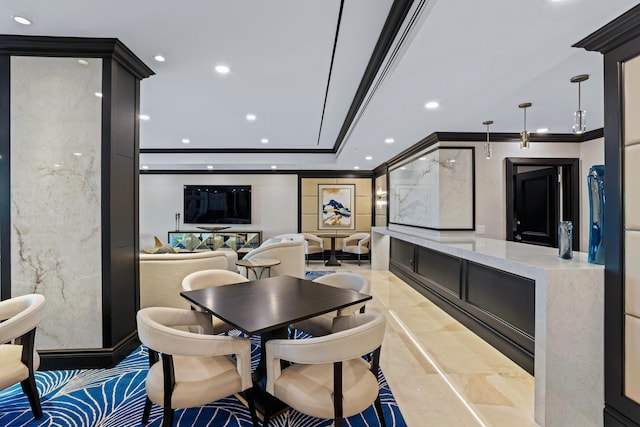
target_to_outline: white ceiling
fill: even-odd
[[[141,112],[152,118],[141,122],[141,149],[234,149],[229,153],[143,153],[140,162],[152,169],[235,169],[270,169],[272,164],[281,169],[372,169],[433,132],[484,132],[483,120],[495,120],[491,132],[520,132],[524,118],[517,104],[528,101],[534,104],[527,112],[527,130],[548,127],[552,133],[570,133],[577,102],[577,86],[568,80],[576,74],[590,74],[590,79],[582,84],[582,108],[587,110],[587,131],[603,127],[602,56],[570,46],[637,4],[630,0],[415,0],[409,15],[415,23],[404,22],[402,42],[395,40],[396,55],[385,58],[386,74],[379,74],[344,139],[337,139],[394,0],[344,0],[342,14],[340,0],[191,0],[187,2],[148,0],[113,0],[100,2],[81,0],[1,0],[0,5],[0,34],[117,37],[157,74],[141,82]],[[30,26],[22,26],[11,19],[16,14],[34,21]],[[213,68],[220,63],[232,68],[228,75],[218,75]],[[436,110],[427,110],[423,105],[434,99],[441,104]],[[156,62],[153,58],[157,53],[166,57],[166,62]],[[258,119],[250,123],[244,116],[253,112]],[[394,144],[384,144],[384,138],[395,138]],[[340,25],[334,52],[339,15]]]

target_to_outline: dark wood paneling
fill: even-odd
[[[535,319],[535,281],[471,262],[467,262],[466,302],[473,307],[467,307],[468,310],[479,318],[529,351],[534,353]]]
[[[604,412],[604,425],[607,427],[640,427],[640,425],[634,422],[620,413],[616,411],[610,407],[605,407]]]
[[[392,238],[390,240],[390,260],[395,264],[409,271],[413,272],[415,263],[415,251],[416,245],[398,239]]]
[[[0,55],[0,169],[0,250],[2,254],[0,258],[0,294],[4,300],[11,297],[11,192],[11,182],[10,155],[11,143],[10,120],[11,115],[10,106],[11,102],[10,97],[10,88],[11,84],[10,71],[10,57],[6,55]]]
[[[41,362],[39,369],[44,371],[49,370],[88,369],[108,368],[113,367],[119,363],[140,345],[137,333],[133,332],[119,342],[113,348],[95,349],[50,350],[38,350]]]
[[[437,286],[451,293],[458,298],[461,298],[461,277],[460,273],[461,267],[461,259],[419,246],[417,248],[417,258],[416,273],[427,279]]]

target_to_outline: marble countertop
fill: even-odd
[[[418,236],[399,231],[390,230],[386,227],[372,227],[372,233],[377,233],[393,237],[428,248],[499,269],[509,271],[529,277],[551,270],[603,270],[605,266],[588,263],[586,252],[573,252],[573,259],[567,260],[559,258],[558,249],[495,239],[478,237],[472,235],[454,236]]]

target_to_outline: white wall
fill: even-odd
[[[604,164],[604,139],[600,138],[592,141],[581,143],[531,143],[529,150],[521,150],[517,142],[502,142],[492,143],[492,159],[485,159],[483,153],[483,143],[463,142],[442,142],[441,146],[475,146],[476,184],[476,227],[485,226],[485,237],[504,240],[506,236],[506,171],[505,158],[510,157],[543,158],[580,158],[580,251],[587,251],[588,243],[588,221],[589,217],[588,198],[586,191],[586,180],[589,167],[594,164]]]
[[[252,224],[232,224],[232,230],[263,231],[263,240],[278,234],[296,232],[298,228],[298,176],[294,174],[274,174],[254,175],[234,174],[226,175],[216,174],[188,175],[170,174],[164,175],[142,174],[140,178],[140,194],[139,198],[140,214],[140,248],[153,246],[153,237],[157,236],[165,243],[167,239],[167,231],[175,231],[175,213],[181,213],[181,222],[184,216],[183,207],[183,185],[252,185]],[[197,230],[197,225],[180,223],[180,230]]]

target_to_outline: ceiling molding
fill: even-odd
[[[237,149],[231,148],[148,148],[144,149],[140,148],[140,154],[275,154],[335,154],[334,149],[308,148],[293,149],[283,148],[272,148],[274,149],[256,148]]]
[[[140,175],[226,175],[264,175],[268,174],[275,175],[298,175],[302,178],[324,178],[328,177],[337,178],[373,178],[373,171],[330,170],[240,170],[178,170],[165,169],[163,170],[139,170]]]
[[[640,5],[637,5],[617,18],[573,45],[573,47],[583,48],[589,51],[597,51],[604,54],[614,49],[639,36],[640,36]]]
[[[12,56],[72,57],[99,58],[113,58],[136,77],[142,79],[156,74],[126,46],[116,38],[65,37],[44,36],[0,35],[0,53]]]
[[[369,91],[376,79],[376,77],[394,43],[394,42],[415,0],[394,0],[389,13],[368,63],[346,116],[333,147],[333,152],[337,154],[344,142],[348,132]]]

